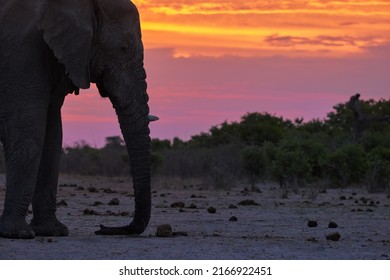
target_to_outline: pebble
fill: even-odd
[[[119,205],[120,203],[119,199],[115,198],[114,198],[107,204],[110,205]]]
[[[233,217],[230,217],[229,221],[238,221],[238,218],[235,216],[231,216]]]
[[[238,205],[247,206],[258,206],[259,204],[255,202],[256,201],[249,199],[245,199],[247,200],[244,200],[238,203]]]
[[[103,204],[103,203],[99,201],[95,201],[92,205],[93,206],[98,206]]]
[[[183,202],[176,202],[172,203],[170,207],[173,208],[183,208],[185,207],[185,203]]]
[[[328,224],[328,228],[337,228],[338,227],[337,223],[333,222],[331,222]]]
[[[216,211],[216,208],[212,207],[209,207],[207,210],[208,212],[212,214],[216,213],[217,209]]]
[[[99,192],[97,188],[95,187],[88,187],[87,190],[92,193],[98,193]]]
[[[172,229],[171,225],[167,224],[161,224],[163,225],[159,225],[156,230],[156,236],[159,237],[172,237],[173,235]]]
[[[57,203],[57,206],[61,207],[62,206],[66,206],[64,207],[68,206],[67,202],[65,200],[61,200],[61,201]]]
[[[196,209],[198,207],[193,203],[191,203],[188,208],[192,209]]]
[[[326,235],[326,239],[332,241],[339,241],[341,236],[338,232],[334,232],[330,233]]]
[[[98,215],[98,213],[94,210],[86,209],[83,211],[84,215]]]
[[[308,227],[317,227],[318,226],[318,222],[313,220],[309,220],[311,221],[308,221]]]

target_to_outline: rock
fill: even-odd
[[[346,197],[344,196],[340,196],[340,200],[346,200]]]
[[[306,241],[315,242],[315,243],[319,242],[315,237],[311,237],[311,238],[306,239]]]
[[[65,206],[65,207],[68,206],[67,202],[65,200],[61,200],[61,201],[57,203],[57,205],[58,207]]]
[[[236,205],[230,204],[229,207],[229,209],[237,209],[238,207]]]
[[[98,215],[98,214],[95,210],[85,209],[83,212],[84,215]]]
[[[231,216],[233,217],[230,217],[229,221],[238,221],[238,218],[235,216]]]
[[[328,228],[337,228],[338,227],[337,223],[333,222],[331,222],[328,224]]]
[[[87,190],[92,193],[98,193],[99,192],[97,188],[95,187],[88,187]]]
[[[183,208],[185,207],[185,203],[183,202],[176,202],[172,203],[170,207],[173,208]]]
[[[95,201],[92,205],[93,206],[98,206],[103,204],[103,203],[99,201]]]
[[[308,223],[308,227],[317,227],[318,226],[318,222],[313,220],[309,220]]]
[[[119,199],[115,198],[114,198],[107,204],[110,205],[119,205],[120,203]]]
[[[109,188],[101,188],[102,192],[105,193],[110,194],[117,193],[117,192],[112,190]]]
[[[332,241],[339,241],[341,236],[338,232],[334,232],[330,233],[326,235],[326,239]]]
[[[216,211],[216,208],[212,207],[209,207],[207,210],[208,212],[212,214],[216,213],[217,209]]]
[[[256,201],[249,199],[245,199],[247,200],[244,200],[238,203],[238,205],[247,206],[258,206],[259,204],[255,202]]]
[[[172,237],[173,235],[172,229],[171,225],[167,224],[162,224],[157,227],[156,234],[157,237]]]
[[[79,187],[75,187],[75,190],[81,191],[85,190],[85,188],[81,186],[77,186]]]
[[[177,236],[188,236],[188,233],[183,231],[180,231],[176,232],[172,232],[172,236],[176,237]]]
[[[196,209],[198,207],[193,203],[191,203],[188,208],[192,209]]]

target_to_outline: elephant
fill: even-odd
[[[69,229],[56,217],[56,202],[62,141],[62,129],[61,110],[66,94],[79,94],[79,90],[88,88],[94,82],[101,96],[109,98],[116,113],[129,158],[131,174],[134,191],[134,215],[132,221],[125,226],[107,227],[103,225],[94,233],[104,235],[119,235],[142,234],[147,227],[151,216],[150,132],[149,123],[157,118],[149,114],[146,74],[144,63],[144,50],[141,34],[139,13],[135,5],[128,0],[0,0],[0,139],[3,144],[6,163],[6,186],[4,207],[0,220],[0,236],[6,238],[31,239],[37,236],[69,236]],[[30,222],[26,222],[26,214],[31,204],[33,215]]]

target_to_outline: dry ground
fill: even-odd
[[[386,193],[369,194],[363,189],[327,189],[324,193],[319,190],[304,189],[284,191],[277,187],[269,185],[260,187],[262,193],[244,192],[243,187],[221,191],[202,190],[199,186],[175,187],[164,188],[157,185],[153,187],[153,199],[152,220],[145,233],[140,236],[98,236],[94,234],[100,224],[117,226],[129,223],[133,206],[132,191],[128,182],[117,179],[95,178],[74,178],[66,176],[61,178],[58,201],[65,201],[58,208],[58,217],[70,228],[70,237],[38,237],[33,240],[16,240],[0,239],[0,259],[194,259],[390,259],[390,198]],[[157,225],[170,224],[174,231],[188,234],[169,238],[155,237]],[[6,177],[0,176],[0,209],[2,210],[5,190],[4,183]],[[325,235],[337,231],[341,236],[340,241],[327,241]],[[251,200],[260,205],[239,205],[240,201]],[[170,207],[175,202],[184,202],[185,208]],[[318,227],[308,227],[308,220],[318,221]],[[328,228],[329,221],[337,223],[338,227],[333,229]],[[119,205],[108,205],[113,198],[119,199]],[[217,212],[212,214],[206,210],[213,206]],[[236,217],[238,221],[229,221],[232,216]],[[26,219],[32,218],[30,213]]]

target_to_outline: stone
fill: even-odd
[[[339,241],[341,237],[341,235],[337,232],[333,232],[331,233],[330,233],[326,235],[326,239],[332,241]]]
[[[249,199],[245,199],[247,200],[244,200],[238,203],[238,205],[247,206],[258,206],[259,204],[255,202],[256,201]]]
[[[317,227],[318,226],[318,222],[313,220],[309,220],[307,225],[309,226],[307,227]]]
[[[171,225],[167,224],[161,224],[163,225],[159,225],[156,230],[156,236],[159,237],[172,237],[173,235],[172,229]]]
[[[58,202],[57,205],[59,207],[66,206],[64,207],[68,206],[67,202],[64,200],[62,200]]]
[[[185,207],[185,203],[183,202],[176,202],[172,203],[170,207],[173,208],[183,208]]]
[[[110,205],[115,205],[116,206],[120,204],[120,203],[119,199],[115,198],[114,198],[107,204]]]
[[[331,222],[328,224],[328,228],[337,228],[338,227],[337,223],[333,222]]]

